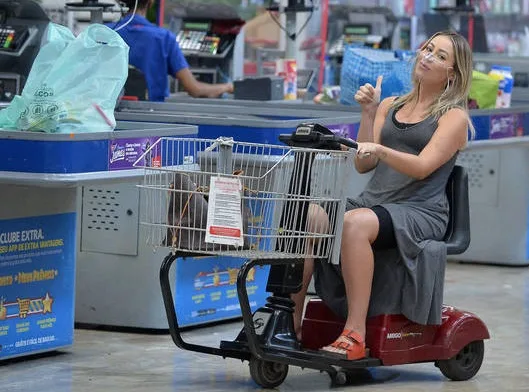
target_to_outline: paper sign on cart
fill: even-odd
[[[238,246],[243,246],[244,242],[241,207],[241,194],[242,186],[239,178],[232,178],[212,176],[210,182],[206,235],[205,242],[210,243]]]

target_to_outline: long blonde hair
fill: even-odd
[[[453,81],[448,80],[446,88],[430,108],[427,112],[427,116],[432,116],[437,120],[452,108],[461,108],[467,113],[469,130],[473,139],[475,135],[475,128],[468,113],[468,98],[472,81],[473,65],[472,51],[466,39],[458,33],[451,31],[443,31],[435,34],[426,41],[419,50],[423,51],[436,36],[446,36],[451,40],[454,50],[454,63],[453,68],[454,76]],[[416,101],[418,98],[421,86],[419,81],[413,76],[413,88],[409,93],[398,98],[392,104],[393,107],[400,107],[405,104]],[[413,70],[417,66],[418,56],[414,63]]]

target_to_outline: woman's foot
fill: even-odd
[[[351,330],[347,330],[345,329],[339,337],[331,344],[320,349],[329,353],[338,355],[344,359],[351,360],[356,360],[361,359],[366,357],[366,353],[365,342],[361,335]]]

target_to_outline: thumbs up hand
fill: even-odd
[[[373,87],[369,82],[359,88],[355,95],[355,100],[359,103],[363,110],[375,111],[380,101],[381,93],[381,87],[383,78],[381,74],[377,79],[375,87]]]

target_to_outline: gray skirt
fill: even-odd
[[[411,321],[421,324],[440,324],[444,285],[444,278],[446,262],[446,244],[442,241],[428,238],[442,238],[446,225],[441,222],[432,221],[431,216],[410,205],[389,203],[381,205],[390,213],[395,230],[395,236],[398,248],[374,251],[375,260],[374,273],[368,317],[386,314],[402,314]],[[347,315],[347,301],[345,293],[345,286],[341,272],[341,266],[325,262],[315,261],[314,281],[316,293],[334,313],[346,319]],[[348,202],[348,210],[363,207]]]

